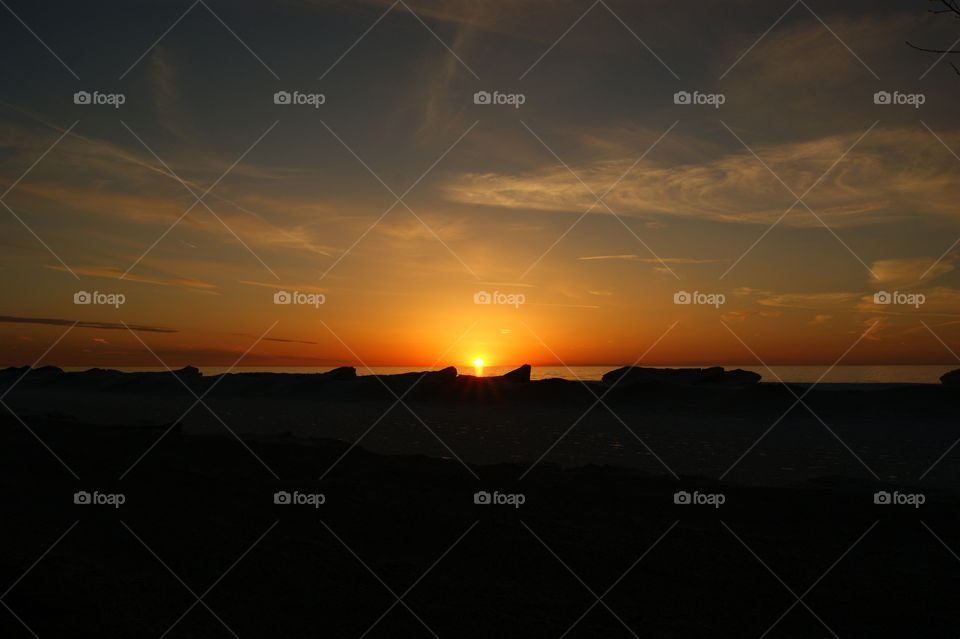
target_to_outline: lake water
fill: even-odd
[[[778,377],[786,382],[805,383],[815,382],[829,370],[820,383],[916,383],[937,384],[941,375],[960,366],[960,365],[918,365],[870,366],[840,365],[831,369],[827,366],[771,366],[774,374],[762,367],[744,366],[739,367],[760,374],[765,382],[776,382]],[[619,365],[599,366],[533,366],[532,379],[560,378],[567,379],[599,380],[604,373],[616,369]],[[316,373],[327,371],[332,367],[242,367],[235,368],[234,372]],[[358,374],[392,374],[430,370],[423,367],[372,367],[368,369],[358,366]],[[489,376],[496,376],[507,372],[513,368],[491,366],[480,369],[469,367],[458,367],[459,373]],[[229,367],[199,367],[204,375],[216,375],[227,371]],[[123,370],[134,371],[163,371],[158,367],[132,367]],[[67,370],[84,370],[81,368],[67,368]],[[677,368],[691,367],[691,365],[677,366]],[[726,369],[739,368],[727,365]],[[662,368],[675,366],[657,366]]]

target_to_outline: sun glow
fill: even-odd
[[[484,365],[484,360],[480,358],[476,358],[473,362],[474,366],[477,368],[482,368]]]

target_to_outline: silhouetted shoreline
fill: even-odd
[[[22,419],[46,418],[112,426],[174,429],[189,434],[301,440],[334,439],[361,445],[376,453],[459,457],[468,463],[533,465],[541,461],[569,467],[597,464],[636,468],[653,474],[700,475],[759,485],[781,485],[839,475],[855,480],[910,482],[922,477],[933,486],[960,486],[960,471],[954,463],[936,462],[957,438],[956,425],[960,420],[956,385],[841,384],[817,385],[762,382],[753,372],[713,370],[617,369],[594,383],[557,379],[531,381],[527,366],[500,377],[460,376],[455,369],[384,376],[362,376],[349,366],[321,374],[244,373],[207,376],[190,367],[175,371],[128,373],[99,369],[73,373],[46,367],[33,370],[10,368],[0,371],[0,388],[12,388],[5,401]]]
[[[578,386],[624,397],[630,391],[677,388],[718,389],[747,389],[762,382],[760,374],[740,369],[727,370],[722,367],[698,368],[654,368],[630,366],[608,371],[601,380],[575,380],[555,378],[531,380],[531,366],[525,365],[503,375],[495,376],[479,376],[460,373],[453,365],[442,369],[392,374],[358,374],[355,367],[345,366],[318,373],[234,372],[204,376],[198,368],[189,366],[174,371],[126,372],[114,369],[93,368],[81,371],[66,371],[58,367],[10,367],[0,370],[0,384],[59,390],[79,389],[98,392],[162,392],[186,386],[199,393],[215,387],[222,393],[273,395],[315,394],[316,398],[349,396],[359,398],[399,392],[426,399],[468,399],[483,395],[483,391],[488,390],[507,399],[548,398],[552,390],[560,398]],[[875,390],[925,384],[878,383],[824,383],[815,385],[822,388],[853,390]],[[945,386],[960,386],[960,370],[945,369],[940,381]],[[800,382],[786,382],[787,387],[805,388],[811,384]],[[780,380],[773,378],[762,383],[782,385]]]

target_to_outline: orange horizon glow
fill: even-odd
[[[640,360],[647,366],[960,365],[960,188],[954,156],[960,145],[953,74],[901,46],[914,27],[910,11],[833,7],[844,43],[887,72],[888,87],[910,87],[925,68],[923,125],[916,109],[874,104],[875,78],[818,21],[793,11],[740,62],[743,21],[758,16],[751,3],[730,3],[708,20],[663,22],[658,55],[685,68],[684,86],[707,88],[726,70],[724,111],[673,102],[678,86],[613,19],[585,20],[523,80],[530,99],[521,109],[473,103],[458,62],[477,64],[487,88],[515,86],[517,69],[502,60],[529,57],[531,42],[552,42],[571,25],[564,11],[544,10],[550,3],[493,3],[446,26],[464,30],[452,58],[428,41],[365,39],[370,61],[388,56],[392,64],[365,64],[356,52],[323,83],[333,98],[319,111],[271,103],[274,79],[209,57],[199,30],[180,53],[158,46],[130,70],[128,112],[51,100],[44,57],[26,59],[28,72],[10,74],[9,100],[0,102],[5,134],[0,169],[6,186],[0,307],[0,365],[103,367],[272,367],[390,366],[428,368],[447,363],[474,370],[522,366],[622,366]],[[351,3],[293,3],[309,5],[314,23],[347,50],[370,23]],[[621,3],[624,24],[656,24],[670,3]],[[720,47],[708,65],[672,30],[683,27]],[[281,38],[276,41],[276,68],[299,69],[308,59]],[[189,202],[184,191],[214,185],[209,209]],[[123,295],[123,305],[76,301],[79,294]],[[392,197],[415,186],[408,208]],[[801,206],[792,190],[809,191],[810,207]],[[644,101],[623,87],[643,86]],[[246,99],[224,101],[240,86]],[[455,17],[438,8],[430,20]],[[922,295],[923,303],[893,301]]]
[[[151,350],[170,368],[188,366],[329,367],[342,365],[388,367],[433,367],[451,365],[478,370],[494,367],[515,368],[525,363],[537,367],[590,366],[620,366],[632,364],[645,353],[639,366],[770,366],[831,365],[866,331],[861,322],[849,321],[847,330],[823,330],[818,324],[782,318],[734,321],[724,320],[749,350],[714,317],[711,322],[684,320],[684,309],[664,309],[679,318],[676,326],[652,319],[643,324],[597,310],[568,314],[563,323],[531,306],[521,311],[527,315],[476,322],[472,309],[461,317],[459,326],[443,316],[436,316],[428,324],[412,325],[409,333],[396,323],[379,329],[326,318],[320,327],[309,316],[285,319],[258,343],[258,338],[275,320],[275,309],[268,307],[256,317],[245,317],[248,330],[227,335],[215,335],[212,329],[199,338],[204,347],[195,346],[194,337],[180,333],[137,332],[150,351],[127,331],[74,327],[40,362],[36,361],[65,331],[61,326],[5,326],[6,364],[19,366],[31,364],[76,367],[147,367],[160,365]],[[956,367],[956,360],[928,333],[907,333],[917,347],[904,354],[902,338],[881,323],[857,344],[839,364],[858,365],[939,365]],[[596,321],[616,330],[616,340],[589,328]],[[791,340],[781,340],[780,335],[790,333]],[[475,326],[465,334],[461,333],[474,322]]]

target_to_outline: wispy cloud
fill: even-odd
[[[956,217],[960,189],[952,165],[944,163],[942,155],[928,153],[936,142],[926,131],[915,129],[877,129],[869,135],[812,190],[806,201],[819,217],[836,227],[875,224],[922,214]],[[795,202],[785,187],[750,153],[740,148],[696,164],[656,164],[651,160],[632,172],[604,200],[620,215],[643,218],[660,215],[680,216],[732,223],[772,224]],[[441,186],[445,197],[456,202],[509,209],[581,213],[591,208],[594,214],[608,214],[602,205],[594,206],[595,197],[565,168],[554,164],[524,173],[463,173]],[[827,136],[805,141],[758,145],[753,149],[795,193],[802,193],[847,150],[860,134]],[[602,192],[632,165],[633,157],[585,162],[571,167],[594,192]],[[780,222],[783,226],[816,227],[821,223],[800,204]],[[960,141],[958,135],[950,134],[952,142]]]
[[[727,259],[707,259],[685,258],[675,258],[665,257],[663,258],[647,257],[635,254],[621,254],[619,255],[607,255],[578,257],[577,260],[590,261],[599,261],[603,260],[620,261],[628,261],[659,264],[661,263],[676,264],[704,264],[730,261]]]
[[[74,267],[72,272],[83,275],[113,279],[122,279],[126,281],[167,286],[176,286],[201,290],[212,293],[216,286],[212,284],[191,278],[174,276],[166,278],[143,275],[132,272],[124,276],[124,271],[113,267]],[[65,268],[54,265],[45,265],[47,269],[66,272]]]
[[[314,285],[306,284],[274,283],[252,281],[246,280],[239,280],[239,283],[251,286],[261,287],[276,290],[299,291],[303,292],[326,293],[329,289],[318,287]]]
[[[870,280],[874,283],[882,285],[892,284],[914,286],[954,270],[954,264],[960,254],[954,254],[940,260],[931,257],[890,259],[875,261],[871,268],[873,276]]]
[[[277,338],[265,337],[262,341],[266,341],[282,343],[288,343],[310,345],[316,345],[317,342],[302,340],[291,339]]]
[[[852,310],[856,309],[858,302],[864,297],[864,293],[844,292],[828,292],[826,293],[786,293],[774,294],[758,299],[757,303],[765,306],[782,307],[786,308],[817,309],[841,307],[848,307]]]
[[[177,333],[179,330],[166,328],[134,324],[127,324],[112,322],[101,322],[77,321],[59,318],[38,318],[7,316],[0,316],[0,323],[27,324],[62,326],[70,326],[75,324],[80,328],[86,328],[110,330],[131,330],[143,332],[162,333]]]

